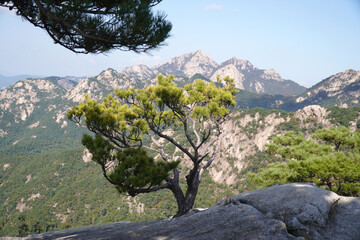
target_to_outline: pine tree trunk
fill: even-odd
[[[185,209],[185,198],[181,188],[179,185],[179,182],[174,182],[171,186],[170,190],[171,190],[177,202],[178,210],[175,216],[173,217],[178,217],[187,213]]]
[[[178,211],[174,217],[179,217],[186,214],[193,208],[196,197],[198,192],[198,188],[200,183],[200,181],[198,178],[198,174],[192,178],[192,181],[187,181],[188,188],[187,189],[186,194],[185,196],[179,184],[178,178],[174,177],[170,190],[172,191],[177,202],[178,207]]]
[[[196,191],[190,191],[192,192],[187,191],[187,193],[185,197],[184,195],[180,187],[179,186],[178,191],[174,191],[174,189],[171,189],[177,201],[178,209],[178,210],[174,217],[179,217],[186,214],[193,208],[197,193],[197,189]],[[181,191],[181,193],[178,192]]]

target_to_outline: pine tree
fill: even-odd
[[[271,164],[265,169],[261,169],[258,173],[249,175],[252,182],[262,187],[273,185],[277,183],[296,182],[312,182],[318,186],[335,192],[342,195],[351,196],[360,196],[360,133],[357,131],[353,132],[347,127],[342,126],[338,127],[333,127],[329,129],[321,129],[312,134],[311,139],[305,139],[304,135],[291,132],[287,132],[282,136],[278,136],[273,138],[270,144],[267,145],[267,152],[271,158],[277,157],[280,158],[280,162]]]
[[[183,88],[178,87],[173,81],[174,76],[166,77],[159,75],[157,85],[142,89],[115,90],[114,94],[104,98],[102,103],[98,103],[86,96],[86,103],[81,103],[68,112],[68,118],[81,125],[83,118],[86,126],[96,136],[84,135],[82,142],[93,155],[93,160],[100,165],[104,176],[110,183],[115,185],[119,193],[127,193],[131,196],[135,196],[141,193],[148,193],[168,188],[173,194],[177,202],[178,210],[176,216],[180,216],[188,212],[193,207],[201,180],[204,173],[214,160],[217,149],[211,152],[210,148],[219,138],[222,132],[222,124],[229,112],[228,107],[235,105],[234,96],[236,92],[232,78],[225,78],[223,87],[218,84],[197,80]],[[192,166],[185,178],[187,188],[184,193],[180,185],[180,172],[178,168],[180,162],[173,159],[175,150],[184,153],[184,158],[180,161],[189,161]],[[181,131],[182,135],[176,139],[169,131]],[[149,155],[148,151],[159,154],[155,159]],[[150,140],[148,144],[145,140],[145,136]],[[185,139],[184,142],[179,142],[180,138]],[[168,148],[168,144],[174,146],[174,148]]]
[[[163,14],[158,14],[154,15],[151,8],[163,0],[74,0],[68,1],[54,0],[0,0],[0,6],[6,7],[12,10],[16,10],[16,14],[27,20],[35,26],[44,29],[55,42],[72,51],[78,53],[102,53],[107,52],[113,49],[128,51],[143,52],[161,46],[163,42],[169,35],[172,25],[164,19],[167,17]]]

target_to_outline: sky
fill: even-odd
[[[166,40],[166,45],[149,53],[140,54],[115,50],[105,55],[101,54],[76,54],[54,43],[44,30],[36,27],[17,16],[6,8],[0,7],[0,74],[9,76],[25,74],[47,76],[93,76],[108,68],[112,68],[118,71],[137,64],[144,64],[151,67],[186,53],[193,52],[201,49],[218,63],[223,62],[233,57],[249,60],[255,67],[262,69],[275,69],[285,79],[290,79],[304,86],[309,87],[332,75],[349,69],[360,70],[360,0],[215,0],[164,0],[153,10],[164,12],[173,26],[171,37]]]

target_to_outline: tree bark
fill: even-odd
[[[186,214],[193,208],[198,191],[198,189],[200,182],[199,175],[197,170],[192,174],[190,173],[187,177],[187,188],[186,195],[184,195],[179,183],[178,170],[174,171],[174,177],[172,180],[169,188],[172,192],[177,202],[178,208],[178,210],[174,217],[179,217]]]

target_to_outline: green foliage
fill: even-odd
[[[110,168],[108,177],[120,193],[127,193],[131,194],[135,188],[136,189],[160,185],[163,181],[169,177],[169,172],[178,166],[179,161],[167,162],[159,161],[155,162],[153,158],[148,156],[148,153],[142,149],[132,149],[132,148],[119,151],[115,154],[113,154],[114,148],[111,143],[97,134],[94,138],[86,134],[85,133],[82,140],[83,145],[91,152],[93,156],[92,160],[99,164],[103,168],[108,167],[110,163],[116,164]]]
[[[359,196],[360,192],[360,154],[352,154],[348,156],[344,153],[340,153],[328,154],[324,156],[314,156],[310,159],[303,161],[292,161],[288,163],[289,167],[294,173],[287,179],[291,182],[312,182],[319,186],[335,192],[342,195],[349,196]]]
[[[340,148],[344,146],[351,147],[349,148],[354,148],[356,143],[356,137],[357,135],[351,132],[350,129],[344,126],[340,126],[338,127],[332,127],[329,129],[321,129],[316,132],[313,134],[313,138],[324,141],[334,146],[335,146],[335,151],[340,151]]]
[[[328,116],[328,117],[330,120],[330,122],[339,126],[343,126],[348,127],[350,126],[350,122],[355,121],[359,116],[360,107],[346,108],[342,108],[336,106],[328,108],[328,109],[330,112]],[[359,120],[358,123],[359,125]]]
[[[103,224],[121,221],[144,221],[162,219],[172,216],[176,213],[176,202],[174,202],[170,191],[161,191],[150,194],[141,194],[130,200],[126,195],[118,193],[103,177],[101,169],[93,162],[84,162],[82,158],[84,149],[81,145],[81,138],[85,130],[74,124],[70,124],[62,128],[63,118],[60,122],[55,121],[60,113],[61,109],[66,109],[74,103],[61,98],[65,91],[59,88],[50,93],[45,92],[40,102],[34,102],[34,112],[23,121],[14,122],[16,111],[6,113],[2,116],[0,124],[2,129],[9,134],[0,139],[0,236],[17,236],[49,231]],[[195,207],[209,207],[215,202],[230,195],[229,190],[223,185],[215,183],[205,172],[195,203]],[[181,129],[182,125],[170,128],[174,130],[172,137],[187,149],[191,147]],[[151,146],[151,141],[149,136],[133,132],[132,137],[138,136],[144,146]],[[147,151],[148,156],[151,156],[155,166],[167,163],[154,157],[159,153]],[[142,132],[148,132],[140,122],[129,121],[130,125]],[[174,153],[176,147],[169,142],[165,141],[164,151],[168,153]],[[117,120],[124,119],[130,119],[133,115],[128,105],[124,116],[118,116]],[[98,122],[105,121],[109,126],[113,123],[113,119],[99,116]],[[137,212],[135,202],[145,204],[144,212]],[[185,174],[190,169],[182,165],[178,168],[181,174]],[[180,159],[184,159],[184,153],[177,150],[176,155]],[[186,189],[186,180],[182,179],[180,183],[182,189]],[[106,103],[110,106],[117,96],[113,93],[113,98]],[[38,121],[39,125],[33,128],[28,127]],[[32,194],[40,194],[38,198],[31,199]],[[111,112],[101,112],[106,116],[112,116]],[[25,208],[20,212],[20,204],[24,204]],[[52,111],[48,106],[57,106]],[[190,132],[189,136],[195,138],[194,134]],[[15,104],[9,107],[16,110]],[[164,106],[164,112],[170,109]],[[134,144],[137,140],[128,142]]]
[[[16,1],[0,0],[0,6],[7,7],[11,10],[15,9],[17,14],[21,16],[35,26],[44,29],[55,42],[76,53],[101,53],[110,51],[112,49],[129,50],[137,52],[146,51],[157,47],[167,38],[172,27],[171,23],[165,20],[165,15],[161,14],[154,15],[151,9],[162,0],[151,0],[147,1],[133,0],[120,0],[108,1],[100,0],[84,1],[80,0],[64,1]]]
[[[203,173],[211,164],[215,155],[209,156],[210,135],[215,135],[215,140],[219,138],[221,132],[220,125],[229,113],[229,107],[235,105],[234,96],[237,92],[232,79],[226,76],[223,80],[218,79],[219,84],[209,83],[199,79],[180,88],[173,80],[174,76],[165,77],[159,74],[156,86],[150,86],[145,89],[129,89],[115,90],[113,95],[104,98],[102,103],[98,103],[85,95],[86,102],[72,108],[67,115],[69,119],[81,125],[84,121],[87,128],[95,134],[94,138],[85,134],[82,142],[93,155],[93,160],[101,166],[104,177],[122,193],[127,192],[130,196],[157,191],[163,189],[170,189],[173,193],[179,206],[178,216],[187,213],[193,206],[198,189]],[[182,192],[179,179],[178,161],[174,161],[168,156],[173,156],[176,148],[192,161],[193,167],[186,176],[187,184],[186,195]],[[152,155],[141,149],[142,146],[160,155],[160,159],[154,160]],[[164,132],[182,129],[182,134],[176,138]],[[173,172],[171,177],[169,171]]]
[[[277,136],[272,139],[271,143],[267,145],[267,150],[270,155],[278,154],[284,159],[288,159],[303,160],[308,158],[308,156],[328,153],[332,151],[331,147],[324,145],[319,144],[312,140],[306,140],[303,134],[296,134],[291,131],[286,132],[284,136]]]
[[[286,132],[284,136],[278,136],[273,138],[270,144],[267,145],[267,153],[272,156],[280,158],[280,161],[269,165],[266,169],[260,169],[258,173],[250,173],[249,177],[253,184],[264,187],[278,183],[293,182],[313,182],[318,186],[335,192],[342,195],[351,196],[359,196],[360,194],[360,132],[351,132],[347,127],[341,127],[333,127],[329,129],[321,129],[312,134],[312,139],[305,139],[304,134],[296,134],[293,132]]]
[[[300,120],[297,118],[292,117],[289,121],[287,121],[284,123],[276,126],[277,130],[282,131],[280,132],[292,131],[296,133],[299,133],[301,131],[300,124]]]

